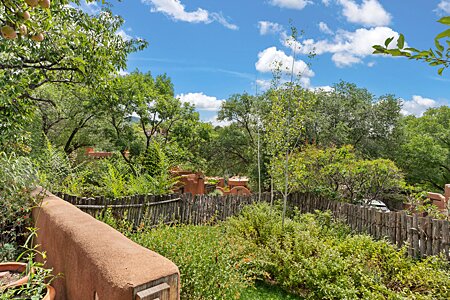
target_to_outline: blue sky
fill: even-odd
[[[419,115],[429,106],[449,105],[450,70],[439,76],[436,69],[419,62],[410,61],[402,58],[391,58],[372,55],[371,45],[383,43],[386,38],[404,33],[407,44],[419,48],[426,48],[433,45],[433,37],[446,28],[435,21],[444,15],[450,15],[450,0],[278,0],[128,0],[120,2],[111,1],[113,12],[123,17],[126,21],[120,34],[124,36],[142,37],[150,43],[146,50],[130,55],[127,70],[151,71],[154,75],[166,73],[172,78],[176,93],[183,100],[196,104],[203,120],[213,120],[222,101],[233,94],[247,92],[254,94],[257,86],[260,91],[269,84],[274,60],[290,66],[295,52],[296,60],[294,69],[303,76],[301,81],[307,88],[327,87],[341,80],[351,82],[367,89],[375,95],[393,94],[404,99],[404,112]],[[288,44],[286,40],[290,33],[290,20],[297,29],[305,32],[297,42]],[[95,11],[97,5],[84,6],[86,10]],[[317,55],[310,60],[307,55],[313,49]]]

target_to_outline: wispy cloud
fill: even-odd
[[[201,23],[208,24],[213,22],[217,22],[227,28],[233,30],[238,30],[239,28],[237,25],[233,24],[220,12],[210,12],[207,10],[202,8],[198,8],[192,11],[186,11],[185,5],[179,0],[141,0],[143,3],[151,6],[151,12],[156,13],[162,13],[176,21],[181,21],[191,23]]]
[[[306,5],[313,3],[312,1],[308,0],[270,0],[269,3],[274,6],[279,6],[277,7],[292,9],[301,10],[306,7]]]
[[[277,23],[266,21],[259,21],[258,24],[260,35],[275,34],[283,31],[284,30],[283,26]]]
[[[441,0],[438,5],[436,11],[440,14],[450,14],[450,0]]]
[[[333,32],[328,26],[325,22],[320,22],[318,25],[321,32],[328,34],[333,34]]]

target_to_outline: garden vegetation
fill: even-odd
[[[292,212],[282,228],[282,207],[258,204],[244,208],[241,214],[217,225],[209,226],[196,226],[184,225],[171,227],[162,225],[154,229],[142,228],[134,233],[125,221],[116,221],[109,215],[103,220],[120,230],[132,240],[169,258],[179,266],[181,274],[181,299],[246,299],[247,291],[253,289],[255,284],[262,282],[278,286],[293,296],[308,299],[448,299],[450,295],[450,267],[447,261],[440,257],[430,257],[420,260],[406,257],[406,246],[399,250],[395,246],[384,240],[377,241],[367,235],[353,234],[345,224],[332,218],[330,212],[317,212],[313,214],[301,214]]]

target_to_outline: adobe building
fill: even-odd
[[[176,193],[190,193],[194,195],[198,195],[207,194],[216,190],[220,190],[225,195],[231,194],[238,195],[249,195],[252,193],[248,187],[249,179],[246,177],[236,176],[229,178],[227,187],[225,184],[225,179],[222,177],[207,177],[201,172],[194,173],[190,171],[183,170],[177,167],[171,170],[170,173],[175,177],[179,177],[179,181],[176,185],[173,191]]]
[[[441,212],[447,213],[448,211],[448,204],[450,197],[450,184],[446,184],[444,190],[444,195],[437,193],[428,192],[427,194],[427,198],[431,201],[432,204],[436,205]]]

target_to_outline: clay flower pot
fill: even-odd
[[[18,273],[24,273],[26,270],[27,264],[25,263],[13,262],[8,262],[6,263],[0,263],[0,272],[6,272],[6,271]],[[13,282],[11,282],[3,286],[0,286],[0,289],[5,289],[9,287],[19,286],[27,283],[29,278],[28,274]]]
[[[54,288],[52,286],[48,285],[47,286],[47,292],[43,299],[44,300],[54,300],[56,296],[56,292]]]
[[[26,271],[27,265],[26,263],[13,262],[9,262],[7,263],[0,263],[0,272],[6,272],[6,271],[18,273],[23,273]],[[29,279],[29,275],[27,274],[28,275],[24,276],[19,279],[15,281],[2,286],[0,286],[0,291],[10,287],[13,287],[23,285],[27,283]],[[52,286],[48,285],[47,286],[47,291],[46,295],[41,299],[44,300],[54,300],[56,296],[56,292],[54,288]],[[31,271],[33,274],[33,269]]]

